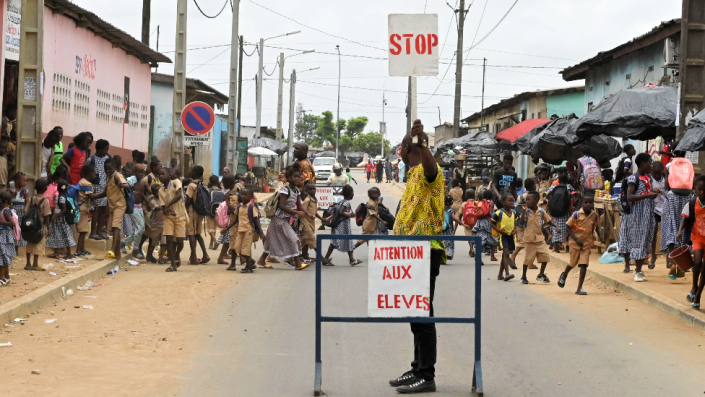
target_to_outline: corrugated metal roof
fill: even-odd
[[[93,31],[97,35],[104,38],[112,43],[114,47],[119,47],[126,51],[127,54],[134,56],[139,59],[144,63],[155,65],[160,62],[163,63],[171,63],[170,59],[164,55],[153,50],[125,32],[110,24],[103,20],[95,14],[74,4],[67,0],[45,0],[45,6],[51,8],[53,13],[64,15],[74,20],[77,26]]]
[[[187,94],[195,93],[199,96],[209,97],[206,102],[215,104],[216,105],[224,105],[228,103],[229,97],[215,89],[198,79],[187,78],[186,80]],[[173,86],[174,82],[174,76],[172,75],[157,73],[152,73],[151,81],[171,85]]]
[[[590,67],[608,62],[615,59],[648,46],[680,32],[681,28],[681,19],[677,18],[668,21],[664,21],[650,31],[616,47],[608,51],[600,52],[595,56],[576,65],[567,68],[559,72],[565,81],[571,81],[585,78],[585,74]]]

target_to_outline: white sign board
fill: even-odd
[[[437,14],[388,14],[389,76],[437,76],[439,59],[438,20]]]
[[[6,2],[7,6],[6,30],[5,35],[5,58],[9,60],[19,61],[20,36],[21,10],[22,0],[9,0]]]
[[[332,187],[316,187],[316,197],[318,201],[318,209],[326,209],[334,204],[334,193]]]
[[[369,246],[368,289],[368,317],[428,317],[430,309],[430,241],[397,241],[371,240]]]
[[[202,135],[191,135],[186,132],[183,136],[184,146],[210,146],[211,142],[211,130],[207,133]]]

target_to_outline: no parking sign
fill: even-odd
[[[184,146],[206,146],[210,145],[210,132],[215,122],[215,116],[211,107],[207,104],[203,102],[192,102],[185,107],[181,115],[181,122],[186,133],[184,135]]]

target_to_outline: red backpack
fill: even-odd
[[[490,211],[490,201],[472,201],[468,200],[470,201],[465,202],[463,209],[462,219],[464,226],[469,228],[473,228],[477,222],[478,219],[484,217],[488,215]]]

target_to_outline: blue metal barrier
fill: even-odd
[[[322,316],[321,311],[322,290],[321,285],[322,279],[321,275],[322,267],[322,240],[340,239],[359,240],[384,240],[425,241],[438,240],[467,241],[474,242],[476,247],[482,247],[482,241],[480,237],[470,236],[429,236],[425,235],[409,236],[381,235],[325,235],[319,234],[317,238],[316,259],[316,283],[315,368],[314,396],[322,396],[321,324],[323,322],[353,322],[376,323],[451,323],[474,324],[474,331],[475,337],[472,388],[473,395],[483,396],[483,388],[481,356],[481,254],[475,255],[475,312],[473,318],[451,317],[414,317],[392,318],[351,317],[342,317]],[[475,252],[482,252],[481,248]]]

